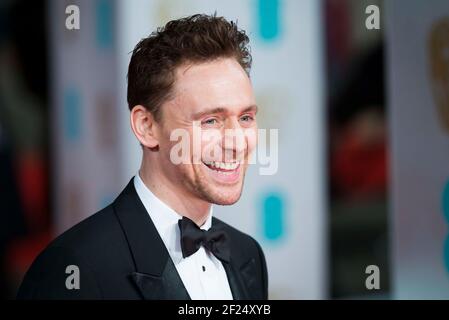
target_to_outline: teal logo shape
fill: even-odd
[[[270,42],[275,40],[279,37],[281,29],[280,4],[280,0],[257,0],[257,26],[258,34],[263,41]]]
[[[65,90],[63,100],[64,100],[63,107],[63,124],[64,130],[63,130],[65,138],[70,141],[74,141],[78,140],[81,134],[81,98],[78,90],[74,88],[69,88]]]
[[[443,215],[445,219],[447,224],[449,225],[449,180],[448,180],[443,190],[442,197],[442,205]],[[444,259],[444,263],[447,271],[449,272],[449,235],[447,235],[444,244],[444,251],[443,255]]]
[[[97,45],[101,48],[108,48],[112,47],[113,43],[113,29],[114,25],[113,20],[113,2],[108,0],[97,0],[96,5],[96,37]]]
[[[285,197],[281,193],[277,192],[270,192],[265,195],[262,199],[262,217],[263,235],[265,239],[272,241],[277,240],[283,237],[285,233]]]

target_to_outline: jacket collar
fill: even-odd
[[[136,192],[132,178],[127,186],[112,204],[116,215],[121,225],[130,249],[134,263],[136,269],[129,276],[145,299],[155,299],[186,300],[190,297],[183,283],[155,226]],[[238,300],[251,298],[249,294],[249,290],[254,282],[252,269],[255,261],[244,256],[237,244],[231,242],[231,262],[223,263],[234,299]],[[228,226],[218,219],[213,217],[212,224],[223,224],[224,229]]]

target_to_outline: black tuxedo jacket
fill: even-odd
[[[18,293],[18,299],[191,299],[150,217],[137,194],[132,180],[112,204],[83,221],[64,233],[52,242],[35,260],[25,276]],[[268,299],[268,284],[266,263],[262,249],[254,239],[213,217],[212,224],[222,226],[229,235],[231,247],[231,258],[229,263],[223,263],[234,299]],[[66,281],[69,276],[74,275],[73,271],[65,272],[68,265],[77,265],[79,272],[79,289],[67,289]]]

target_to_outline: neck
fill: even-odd
[[[185,190],[182,185],[174,183],[164,176],[158,168],[153,168],[152,164],[157,164],[159,161],[146,161],[144,156],[139,173],[140,177],[148,189],[157,197],[175,211],[182,216],[185,216],[195,222],[198,226],[202,226],[207,219],[210,212],[211,204],[208,202],[198,198]]]

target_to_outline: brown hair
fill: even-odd
[[[238,29],[236,23],[227,21],[225,18],[212,15],[197,14],[187,17],[170,21],[167,24],[140,41],[133,50],[128,71],[128,86],[127,99],[130,110],[137,105],[142,105],[154,115],[156,121],[160,120],[161,114],[160,107],[170,96],[175,79],[175,69],[182,64],[188,62],[204,62],[223,57],[234,57],[249,76],[252,60],[248,44],[249,39],[245,32]]]

